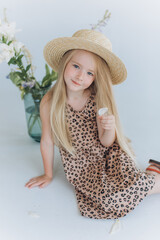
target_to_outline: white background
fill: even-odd
[[[114,86],[115,97],[117,102],[121,121],[125,134],[131,139],[140,167],[145,170],[149,158],[160,160],[159,140],[160,128],[159,124],[160,120],[160,96],[159,92],[160,86],[159,74],[160,38],[160,4],[158,0],[86,0],[76,1],[70,0],[66,1],[58,0],[6,0],[4,1],[0,0],[0,18],[3,19],[3,8],[7,8],[8,21],[15,21],[18,29],[23,29],[15,35],[18,40],[23,42],[30,51],[33,57],[33,63],[36,67],[35,75],[38,80],[42,79],[45,72],[44,68],[45,62],[43,56],[43,48],[46,43],[52,39],[57,37],[70,36],[79,29],[91,28],[90,24],[95,24],[104,14],[107,8],[111,14],[111,18],[105,28],[102,28],[104,34],[111,40],[114,53],[122,59],[126,66],[128,72],[128,76],[126,81],[120,85]],[[52,184],[43,190],[25,190],[24,185],[27,180],[35,175],[41,174],[43,170],[39,147],[39,144],[34,142],[28,137],[27,132],[23,103],[21,99],[19,90],[6,77],[10,70],[6,63],[1,63],[0,68],[0,146],[1,179],[3,186],[0,191],[3,196],[1,206],[3,214],[1,232],[4,240],[35,239],[43,239],[47,230],[51,235],[47,239],[61,239],[69,239],[70,236],[82,239],[96,239],[101,236],[102,240],[108,233],[107,222],[87,220],[79,215],[76,205],[74,192],[71,186],[66,182],[59,156],[58,149],[56,152],[58,161],[55,165],[55,179]],[[126,225],[123,230],[123,234],[119,236],[125,239],[131,239],[132,235],[138,239],[150,238],[156,230],[155,225],[159,216],[159,196],[155,195],[147,198],[131,215],[127,216],[127,223],[123,220]],[[144,231],[137,229],[137,236],[133,229],[137,221],[143,230],[143,226],[139,223],[144,220],[149,232],[145,235]],[[41,217],[35,220],[26,214],[31,210],[39,211],[45,220]],[[53,211],[52,203],[56,203],[54,207],[58,217],[53,219],[54,213],[47,215],[47,211],[42,206],[48,209],[48,214]],[[27,224],[34,233],[27,236]],[[51,231],[52,221],[54,226],[57,226],[53,232]],[[63,238],[63,228],[66,231],[65,238]],[[63,208],[67,201],[68,210]],[[68,212],[70,221],[66,216],[66,210]],[[74,225],[72,230],[72,225],[66,227],[74,221]],[[144,214],[148,214],[148,218],[143,218]],[[62,231],[57,229],[60,223]],[[151,210],[152,204],[156,209]],[[84,235],[80,230],[84,228]],[[59,200],[60,194],[62,197],[60,202]],[[76,226],[75,218],[78,221]],[[24,224],[18,225],[24,221]],[[109,224],[114,221],[108,221]]]

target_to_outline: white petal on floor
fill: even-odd
[[[30,216],[34,218],[39,218],[40,217],[37,213],[33,211],[29,211],[28,214]]]
[[[113,234],[120,231],[121,229],[121,224],[119,219],[117,219],[113,224],[109,233],[112,234]]]

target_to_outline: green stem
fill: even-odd
[[[41,130],[41,121],[39,117],[38,118],[38,123]]]
[[[31,131],[36,121],[39,116],[37,115],[36,114],[33,120],[32,124],[29,128],[28,132],[31,133]],[[33,115],[35,114],[31,114],[31,118],[32,116]]]
[[[40,104],[34,101],[35,109],[35,111],[37,114],[32,113],[29,118],[28,123],[28,130],[29,128],[28,132],[31,133],[33,127],[37,119],[38,124],[41,130],[41,122],[39,116],[39,106],[36,104]],[[33,121],[31,125],[30,124],[32,117],[34,117]]]
[[[28,121],[28,130],[29,128],[31,119],[33,114],[31,114]]]

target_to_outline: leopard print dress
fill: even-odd
[[[61,147],[59,148],[67,180],[74,186],[78,205],[81,215],[89,218],[100,219],[116,219],[124,216],[131,211],[146,197],[148,193],[153,187],[155,183],[155,176],[148,173],[138,170],[135,164],[119,146],[115,141],[110,147],[104,147],[100,142],[98,135],[98,130],[96,120],[96,109],[95,96],[92,92],[83,110],[79,111],[74,110],[69,104],[66,104],[67,125],[69,123],[69,130],[71,134],[73,145],[77,151],[76,156],[73,156]]]

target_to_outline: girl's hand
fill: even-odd
[[[44,175],[33,178],[28,181],[25,185],[25,187],[28,187],[29,189],[33,187],[37,187],[36,186],[40,188],[46,187],[52,180],[52,177],[50,177],[44,174]]]
[[[98,116],[99,121],[100,119],[100,124],[102,128],[107,130],[111,130],[115,129],[115,116],[113,115],[109,115],[105,114],[101,116]]]

